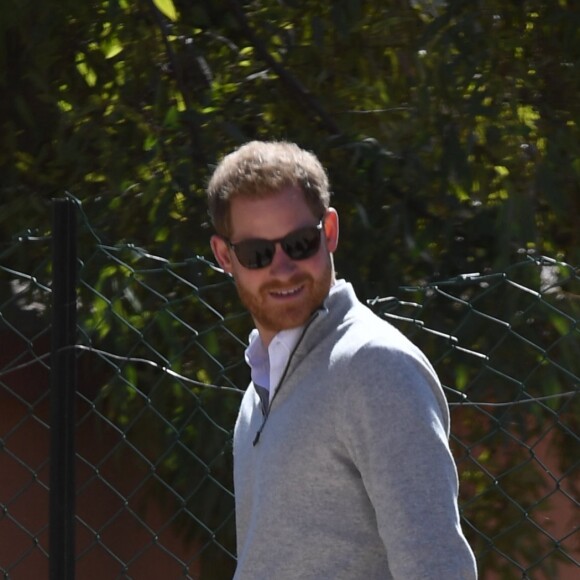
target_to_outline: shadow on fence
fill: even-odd
[[[65,244],[64,254],[75,264],[76,321],[70,346],[56,338],[63,314],[55,302],[58,286],[52,240],[23,234],[0,251],[0,569],[5,578],[196,578],[213,579],[231,578],[235,564],[231,451],[231,433],[240,398],[249,376],[242,357],[251,322],[239,305],[231,280],[200,256],[176,264],[132,245],[104,245],[82,215],[77,257]],[[573,578],[577,574],[580,542],[577,526],[578,503],[580,352],[580,273],[578,268],[543,257],[526,255],[503,273],[466,275],[420,287],[401,288],[398,296],[369,299],[368,305],[408,335],[432,360],[444,385],[452,413],[452,446],[460,474],[463,527],[477,555],[481,578]],[[68,353],[76,370],[73,378],[56,370],[56,353]],[[69,413],[59,403],[63,396],[53,394],[70,380],[74,386]],[[56,461],[57,447],[70,444],[69,452]],[[59,546],[59,555],[51,554],[50,546]]]

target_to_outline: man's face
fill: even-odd
[[[331,254],[336,248],[338,240],[338,217],[335,210],[330,208],[324,218],[320,248],[313,256],[304,260],[293,261],[277,243],[272,262],[264,268],[248,269],[241,265],[231,247],[219,236],[212,236],[211,244],[216,258],[223,269],[233,275],[240,298],[251,314],[264,344],[268,345],[275,334],[281,330],[298,327],[306,323],[313,311],[320,306],[328,293],[334,276]],[[314,216],[307,204],[300,189],[296,187],[289,187],[263,199],[233,198],[231,205],[231,232],[230,241],[235,244],[245,240],[259,238],[270,240],[279,239],[300,228],[317,225],[320,216]]]

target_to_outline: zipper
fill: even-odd
[[[267,421],[271,407],[277,395],[281,388],[289,369],[294,356],[298,348],[303,340],[306,333],[314,321],[318,316],[321,310],[319,308],[310,318],[292,351],[289,357],[281,377],[275,390],[274,395],[268,406],[259,429],[256,434],[253,441],[253,447],[255,447],[259,441],[263,430]]]

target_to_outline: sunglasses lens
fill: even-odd
[[[312,256],[318,251],[320,244],[320,229],[317,227],[307,227],[296,231],[288,235],[282,242],[282,248],[289,257],[294,260],[303,260]]]
[[[233,247],[238,260],[243,267],[250,269],[257,269],[266,267],[270,265],[273,259],[276,248],[276,243],[280,243],[283,250],[292,260],[304,260],[314,255],[318,250],[320,246],[320,242],[322,226],[322,221],[319,225],[302,228],[291,233],[279,240],[249,239],[230,245]]]
[[[272,261],[275,251],[275,244],[266,240],[247,240],[235,245],[235,252],[239,262],[243,266],[250,269],[258,269],[268,266]]]

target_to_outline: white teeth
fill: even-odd
[[[298,287],[296,288],[284,291],[275,291],[271,293],[274,294],[278,296],[289,296],[298,293],[302,287]]]

